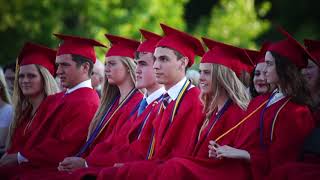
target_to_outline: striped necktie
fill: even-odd
[[[170,97],[168,93],[167,93],[163,95],[162,103],[163,103],[165,109],[167,107],[170,102]]]

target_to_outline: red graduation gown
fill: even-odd
[[[195,147],[194,153],[190,156],[182,157],[175,157],[156,167],[149,179],[245,179],[243,180],[250,179],[251,173],[249,163],[243,160],[233,159],[218,159],[208,158],[208,146],[210,140],[215,140],[237,124],[242,118],[245,112],[236,105],[235,104],[231,104],[227,111],[221,116],[219,120],[205,139],[198,141],[198,143]],[[241,127],[239,127],[216,142],[220,145],[228,145],[232,147],[249,150],[254,149],[257,147],[254,143],[246,140],[246,143],[243,143],[242,134],[248,133],[248,129]],[[199,132],[199,128],[195,134],[198,136]]]
[[[27,117],[25,117],[20,121],[22,122],[19,127],[16,128],[14,133],[13,136],[11,144],[7,151],[8,154],[18,153],[19,152],[26,146],[28,146],[28,141],[30,137],[33,133],[35,131],[39,128],[39,124],[41,123],[41,119],[38,118],[38,113],[36,113],[33,118],[31,124],[30,122],[31,118]],[[37,112],[41,112],[46,100],[46,97],[41,103],[38,108]],[[29,127],[27,127],[28,125],[29,122]]]
[[[110,120],[108,125],[103,130],[90,147],[86,154],[84,155],[87,162],[89,166],[92,166],[91,162],[98,164],[99,162],[103,162],[108,159],[104,159],[105,155],[109,151],[113,148],[112,142],[122,143],[115,140],[113,142],[113,138],[121,139],[120,132],[115,130],[118,128],[122,128],[120,126],[129,122],[131,113],[133,109],[139,104],[143,96],[139,91],[136,91],[128,101],[116,112],[115,111],[119,105],[119,101],[116,102],[108,116],[105,118],[110,118],[114,111],[115,112],[113,116]],[[22,175],[24,179],[38,179],[44,178],[48,179],[48,173],[51,179],[62,179],[66,178],[66,179],[74,177],[77,173],[71,174],[64,172],[58,172],[55,166],[53,169],[44,169],[36,171],[30,173],[26,172]],[[79,151],[80,147],[76,150]]]
[[[264,113],[264,121],[263,140],[266,145],[266,148],[260,148],[260,151],[251,153],[251,162],[252,172],[255,179],[261,179],[269,174],[271,170],[285,163],[295,161],[299,158],[300,151],[305,138],[312,130],[314,126],[314,121],[311,113],[308,107],[306,106],[295,103],[290,100],[285,104],[288,99],[288,96],[271,105]],[[259,127],[260,113],[256,113],[256,115],[251,117],[254,118],[247,121],[251,123],[250,127]],[[264,95],[253,100],[253,106],[257,106],[269,98],[268,95]],[[282,110],[280,110],[274,124],[273,133],[272,132],[272,123],[277,113],[281,106],[283,106]],[[256,138],[256,141],[260,143],[259,136],[260,132],[258,129],[256,135],[251,135]],[[274,138],[271,140],[271,135]]]
[[[7,176],[11,172],[15,173],[10,175],[18,175],[28,171],[31,169],[38,168],[51,167],[56,168],[59,162],[63,160],[66,157],[74,155],[84,142],[85,141],[89,125],[99,105],[99,98],[95,91],[89,88],[80,88],[69,94],[59,93],[47,97],[45,102],[43,103],[42,110],[37,112],[37,118],[41,119],[41,122],[37,129],[34,131],[29,139],[27,146],[21,150],[21,154],[29,160],[29,162],[15,167],[0,169],[0,176],[3,176],[2,172],[5,171]]]
[[[131,98],[123,107],[118,110],[110,120],[108,125],[96,139],[92,146],[91,150],[87,153],[85,157],[91,156],[93,151],[98,147],[102,145],[106,152],[106,150],[110,150],[114,144],[121,143],[116,140],[118,140],[122,139],[123,131],[122,133],[121,128],[127,124],[131,125],[130,124],[130,118],[133,114],[132,115],[132,111],[136,109],[140,102],[143,97],[142,93],[140,91],[136,91],[135,94],[133,94]],[[119,103],[120,102],[118,102],[112,112],[118,107]],[[107,146],[105,146],[101,144],[105,144]],[[109,115],[111,114],[113,113],[109,113]]]
[[[317,163],[298,162],[294,162],[288,163],[280,167],[273,169],[273,170],[270,175],[267,179],[274,180],[307,180],[320,179],[320,167],[319,158]]]
[[[66,157],[71,156],[76,153],[85,140],[89,125],[99,105],[99,98],[95,91],[89,88],[81,88],[65,96],[64,93],[59,93],[50,97],[51,101],[47,101],[46,108],[47,111],[42,113],[39,117],[44,119],[40,129],[35,136],[34,142],[30,146],[25,148],[21,153],[24,156],[34,165],[36,164],[42,167],[47,165],[56,167],[58,163],[62,161]],[[36,136],[42,136],[42,140],[37,141]]]
[[[86,161],[89,167],[90,168],[85,168],[79,169],[71,173],[66,173],[60,172],[50,175],[54,177],[53,179],[68,179],[66,178],[80,179],[86,175],[90,175],[97,176],[101,168],[111,166],[118,162],[127,162],[137,160],[141,160],[145,159],[149,145],[151,140],[152,128],[152,123],[158,111],[158,106],[157,108],[158,101],[153,101],[143,112],[140,116],[137,116],[137,111],[130,119],[121,129],[122,134],[120,134],[115,138],[113,138],[113,141],[107,141],[96,145],[91,153],[86,157]],[[141,125],[145,120],[145,125],[142,129]],[[139,133],[140,135],[138,139]]]
[[[86,159],[89,167],[104,167],[111,166],[115,163],[120,162],[125,162],[133,160],[141,160],[145,158],[150,141],[152,132],[152,124],[153,120],[157,114],[157,107],[158,101],[154,101],[149,105],[147,107],[140,116],[137,117],[137,111],[135,114],[121,129],[122,134],[115,138],[112,143],[108,142],[102,143],[96,146],[94,150]],[[139,129],[140,129],[142,124],[146,119],[146,123],[143,129],[141,129],[139,139],[137,139]]]
[[[191,155],[193,148],[191,148],[190,143],[195,143],[190,141],[193,135],[194,128],[197,128],[202,121],[204,116],[202,112],[203,108],[201,103],[199,99],[199,88],[193,87],[186,92],[184,97],[181,102],[179,109],[176,114],[172,123],[166,131],[165,129],[174,106],[175,101],[171,101],[163,113],[154,120],[153,126],[155,129],[155,151],[151,161],[137,161],[129,163],[126,163],[126,165],[120,168],[106,168],[102,170],[99,174],[98,178],[105,179],[105,178],[134,179],[138,179],[147,176],[159,162],[170,158],[176,156]]]
[[[194,129],[198,127],[202,123],[204,116],[203,112],[203,107],[199,99],[200,92],[198,88],[194,87],[187,91],[174,118],[173,122],[169,126],[166,131],[166,127],[167,127],[174,107],[175,101],[171,101],[168,106],[165,110],[162,115],[157,117],[154,122],[155,134],[155,144],[156,142],[154,153],[152,159],[161,159],[161,160],[180,155],[188,155],[192,153],[193,148],[190,144],[190,139],[192,138]]]
[[[268,148],[263,151],[256,146],[259,145],[258,121],[261,111],[257,113],[244,123],[234,141],[233,146],[241,149],[245,149],[250,152],[252,169],[255,178],[260,179],[272,169],[288,161],[295,161],[298,157],[300,148],[304,139],[310,132],[313,126],[313,121],[310,112],[308,108],[289,101],[279,113],[274,128],[273,139],[271,142],[271,127],[270,125],[277,111],[287,99],[287,97],[274,104],[264,113],[264,141],[268,144]],[[188,160],[187,158],[176,158],[168,161],[154,172],[154,176],[150,179],[154,179],[157,177],[161,179],[173,178],[177,179],[177,177],[182,179],[186,178],[191,179],[247,179],[251,178],[250,171],[250,165],[240,160],[236,160],[230,164],[226,163],[221,164],[216,162],[205,161],[201,159]],[[255,108],[269,97],[266,96],[251,103],[248,113],[255,109]]]
[[[131,124],[126,123],[121,130],[124,133],[116,138],[113,142],[104,142],[96,145],[89,155],[86,157],[86,161],[89,167],[90,168],[82,168],[75,171],[71,173],[52,171],[47,171],[46,174],[50,173],[50,177],[53,179],[80,179],[88,175],[97,176],[100,170],[104,167],[112,166],[116,163],[121,162],[126,162],[138,160],[142,160],[146,158],[147,151],[150,144],[152,131],[152,123],[156,116],[158,112],[158,101],[154,101],[149,105],[148,105],[141,115],[137,117],[137,111],[131,119],[130,117]],[[38,179],[44,176],[32,175],[28,175],[28,179]],[[141,126],[144,121],[146,121],[145,125],[142,129]],[[141,129],[139,139],[138,136],[140,127]]]
[[[260,180],[274,168],[279,166],[284,163],[297,160],[304,138],[311,132],[313,125],[313,121],[312,116],[309,110],[306,106],[299,105],[293,102],[289,101],[279,113],[274,127],[273,140],[271,141],[271,124],[277,111],[285,102],[289,98],[285,98],[272,105],[266,111],[264,115],[264,141],[268,145],[266,150],[259,149],[259,120],[262,109],[249,118],[242,126],[239,130],[240,134],[237,135],[234,141],[234,147],[248,150],[251,156],[251,169],[254,178]],[[168,161],[166,163],[168,167],[162,166],[156,171],[152,179],[163,176],[163,178],[173,178],[177,179],[177,177],[192,179],[211,179],[215,178],[220,179],[248,179],[252,178],[250,174],[250,164],[236,160],[230,164],[226,163],[221,164],[208,161],[201,160],[191,160],[181,158],[177,158]],[[268,96],[263,97],[263,96],[254,100],[251,104],[248,110],[248,114],[251,112],[266,100],[268,99]],[[305,175],[308,177],[315,176],[315,173],[309,173]],[[180,174],[176,172],[182,172]],[[273,180],[275,178],[269,178]]]
[[[26,117],[24,118],[23,118],[22,122],[19,127],[16,128],[14,133],[13,136],[11,144],[7,151],[8,154],[18,153],[23,147],[28,140],[29,136],[30,138],[29,130],[26,130],[26,127],[28,123],[30,120],[31,119]],[[27,132],[29,133],[24,133]]]

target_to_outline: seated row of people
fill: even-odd
[[[203,37],[203,42],[209,48],[206,53],[200,40],[186,33],[162,24],[164,37],[141,29],[141,33],[146,40],[141,43],[134,40],[108,34],[107,38],[112,44],[106,54],[105,73],[106,78],[100,104],[97,94],[91,87],[90,76],[96,58],[93,46],[105,46],[94,40],[79,37],[56,34],[63,42],[56,51],[31,43],[26,44],[18,58],[19,70],[19,83],[15,89],[15,94],[19,100],[15,105],[15,118],[12,124],[10,147],[0,161],[0,176],[7,178],[34,179],[83,179],[87,178],[108,179],[260,179],[267,178],[288,163],[298,161],[305,138],[313,131],[315,121],[311,109],[316,113],[316,106],[301,73],[301,69],[306,68],[309,60],[318,64],[317,58],[285,31],[280,30],[286,39],[280,41],[264,45],[259,52],[236,47],[209,39]],[[186,69],[194,64],[194,56],[201,56],[199,89],[190,82],[185,76]],[[241,81],[244,71],[253,73],[253,88],[249,91]],[[57,93],[53,76],[55,71],[66,91]],[[53,64],[57,65],[56,72]]]

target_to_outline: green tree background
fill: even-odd
[[[59,42],[51,33],[60,33],[78,35],[97,39],[105,44],[109,44],[104,35],[106,32],[140,40],[139,28],[147,29],[157,33],[161,33],[159,23],[164,23],[182,30],[184,30],[198,37],[204,36],[228,43],[247,48],[259,48],[259,44],[266,39],[272,40],[281,38],[273,29],[274,25],[281,24],[301,40],[305,37],[314,38],[319,38],[319,25],[317,20],[320,19],[315,8],[320,3],[314,0],[311,2],[302,1],[298,3],[287,0],[207,0],[67,0],[12,0],[10,1],[0,0],[0,31],[1,45],[0,64],[5,64],[11,61],[14,61],[21,48],[26,41],[31,41],[49,46],[49,47],[56,48]],[[97,49],[98,56],[102,61],[106,49]],[[297,19],[301,20],[299,23]]]

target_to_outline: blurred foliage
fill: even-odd
[[[184,0],[70,0],[9,0],[0,0],[0,36],[1,42],[0,65],[14,60],[25,41],[31,41],[55,48],[59,42],[51,33],[60,33],[78,35],[97,39],[105,44],[109,42],[104,38],[104,33],[110,33],[140,40],[139,28],[147,29],[158,33],[162,33],[158,23],[162,22],[193,34],[198,37],[203,36],[227,43],[247,48],[259,48],[259,44],[265,40],[274,40],[282,38],[274,29],[276,25],[281,25],[301,41],[305,38],[320,39],[320,29],[318,8],[320,4],[319,0],[307,0],[303,1],[295,0]],[[106,49],[97,48],[100,59],[102,59]]]
[[[185,28],[183,17],[184,7],[188,0],[89,0],[44,0],[40,1],[36,0],[12,0],[10,1],[0,0],[0,31],[1,45],[0,64],[14,60],[25,41],[31,41],[46,45],[50,47],[56,47],[59,42],[51,33],[60,33],[78,35],[96,39],[106,44],[108,42],[104,36],[105,33],[109,33],[124,36],[130,38],[140,39],[139,28],[144,28],[159,33],[161,32],[159,23],[163,22],[181,29]],[[97,49],[100,59],[102,58],[106,49]]]
[[[283,26],[289,32],[297,39],[301,42],[303,42],[303,39],[308,38],[320,40],[320,26],[319,22],[320,16],[319,10],[320,2],[319,0],[303,0],[305,1],[297,0],[268,0],[271,2],[272,6],[271,10],[267,14],[266,18],[272,22],[272,28],[266,33],[259,37],[259,43],[266,39],[271,40],[278,40],[284,38],[275,30],[278,25]],[[258,3],[264,0],[257,0]]]
[[[195,34],[200,34],[205,35],[205,37],[211,38],[215,40],[235,45],[240,47],[249,48],[258,48],[254,40],[269,29],[270,25],[269,21],[261,19],[261,17],[265,16],[271,7],[271,4],[268,2],[263,2],[257,10],[255,9],[254,0],[220,0],[218,4],[212,8],[210,16],[201,17],[199,22],[195,30]]]

